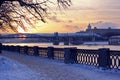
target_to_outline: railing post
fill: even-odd
[[[110,49],[108,48],[102,48],[98,50],[99,52],[98,51],[99,58],[98,59],[99,67],[104,68],[102,69],[106,69],[110,68]]]
[[[5,50],[5,45],[2,45],[2,50]]]
[[[64,53],[65,51],[64,55],[64,59],[65,57],[64,62],[67,63],[77,63],[77,48],[76,47],[74,48],[67,48],[63,49],[65,50]]]
[[[10,51],[10,45],[8,45],[7,48],[8,51]]]
[[[9,47],[9,51],[11,51],[11,44]]]
[[[49,59],[54,59],[54,47],[48,47],[48,50],[47,55]]]
[[[2,52],[2,43],[0,43],[0,55]]]
[[[11,50],[13,53],[15,49],[13,45],[11,46]]]
[[[7,45],[7,51],[10,51],[10,45]]]
[[[35,56],[39,56],[39,47],[37,46],[35,46],[33,47],[34,53]]]
[[[12,47],[13,48],[11,44],[10,46],[10,51],[12,51]]]
[[[28,56],[28,46],[24,46],[24,54],[27,54]]]
[[[8,45],[5,45],[5,50],[8,51]]]
[[[20,53],[20,46],[16,46],[16,52]]]

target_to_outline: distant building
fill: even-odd
[[[99,29],[96,27],[95,26],[92,30],[92,26],[89,24],[85,32],[90,33],[95,33],[105,37],[109,37],[113,36],[120,35],[120,29],[113,29],[110,27],[107,29]]]
[[[91,31],[92,27],[89,23],[88,28],[89,31],[90,29]]]
[[[109,38],[109,45],[120,45],[120,36],[113,36]]]

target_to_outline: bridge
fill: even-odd
[[[49,42],[54,44],[55,45],[59,45],[60,42],[63,42],[65,46],[66,45],[73,44],[78,45],[83,43],[83,41],[90,41],[102,39],[102,38],[96,35],[90,34],[86,34],[72,33],[66,34],[68,33],[62,34],[58,34],[57,32],[53,34],[13,34],[3,35],[0,37],[1,39],[0,40],[1,42],[5,40],[9,40],[6,42],[12,41],[13,41],[13,42],[18,40],[18,42],[22,42],[20,41],[25,42]]]

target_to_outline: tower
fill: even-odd
[[[58,32],[55,32],[54,34],[53,45],[59,45],[59,39]]]
[[[92,28],[90,24],[89,24],[87,28],[89,30],[93,29]]]

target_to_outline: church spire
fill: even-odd
[[[90,22],[87,28],[88,28],[88,30],[92,29]]]

